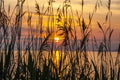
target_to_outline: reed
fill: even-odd
[[[63,5],[58,7],[57,11],[55,11],[53,3],[56,1],[52,0],[49,0],[47,8],[38,4],[39,3],[35,0],[35,12],[30,11],[28,1],[27,4],[27,11],[24,11],[25,0],[17,0],[17,4],[13,10],[12,11],[9,5],[8,9],[7,11],[4,5],[4,0],[0,0],[1,1],[0,6],[0,71],[1,75],[0,76],[0,80],[56,80],[110,80],[119,80],[120,78],[120,43],[118,46],[118,51],[117,56],[114,61],[112,54],[111,46],[112,40],[111,41],[113,32],[114,34],[114,29],[112,29],[111,22],[112,17],[111,6],[111,0],[108,0],[107,8],[108,10],[107,14],[105,16],[105,22],[103,23],[98,20],[96,22],[103,36],[102,41],[98,43],[96,38],[93,34],[92,29],[92,23],[94,16],[99,9],[102,5],[102,1],[100,0],[96,0],[95,7],[94,5],[93,11],[89,16],[89,20],[88,24],[85,20],[84,10],[85,2],[84,0],[81,0],[81,12],[77,11],[74,13],[71,2],[70,0],[65,0],[63,1]],[[24,38],[22,35],[24,27],[23,22],[27,23],[27,34]],[[59,43],[59,44],[55,42],[54,38],[56,34],[62,37],[61,43]],[[93,58],[89,55],[90,51],[89,50],[89,46],[88,46],[90,42],[92,43],[92,48]],[[36,20],[36,26],[32,25],[32,21],[34,16],[37,17]],[[47,16],[47,27],[44,27],[43,22],[44,24],[44,17]],[[77,29],[80,29],[79,35],[80,35],[80,39],[79,41],[79,37],[77,34]],[[107,27],[103,27],[105,26],[104,24],[110,25]],[[25,22],[24,18],[25,16],[27,19]],[[95,49],[97,49],[97,53],[95,53]],[[89,40],[92,36],[92,41]],[[77,20],[74,18],[77,17]],[[80,26],[75,26],[78,25]]]

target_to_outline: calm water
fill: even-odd
[[[103,54],[103,57],[102,54],[99,54],[98,56],[98,52],[94,52],[90,51],[84,54],[82,53],[68,52],[65,53],[57,50],[55,51],[51,54],[50,52],[45,51],[39,56],[43,56],[42,57],[45,61],[45,59],[48,60],[51,56],[52,60],[56,66],[59,66],[60,60],[65,58],[64,64],[65,62],[66,64],[70,62],[70,58],[73,60],[77,59],[76,58],[76,54],[78,57],[78,59],[84,60],[85,54],[90,62],[92,61],[90,60],[92,60],[98,63],[98,65],[101,61],[100,62],[101,58],[104,58],[102,59],[106,60],[110,61],[108,60],[113,59],[114,64],[116,62],[117,52],[111,52],[111,56],[110,53],[106,53],[106,54],[107,55]],[[33,59],[37,59],[38,55],[38,54],[37,50],[36,52],[32,52],[31,50],[31,54],[33,58]],[[22,55],[22,57],[24,57],[26,62],[28,62],[28,53],[25,53],[23,50]],[[17,53],[16,51],[16,55],[17,57]]]
[[[33,60],[37,62],[38,67],[40,67],[41,72],[44,66],[44,63],[48,64],[51,59],[53,63],[57,69],[58,73],[59,71],[59,69],[62,64],[61,70],[62,69],[63,69],[67,66],[68,66],[65,70],[62,75],[60,73],[60,77],[61,76],[68,74],[69,74],[69,70],[73,69],[71,67],[71,65],[74,64],[76,68],[77,69],[77,73],[80,74],[81,71],[79,67],[80,67],[84,64],[85,58],[88,59],[90,65],[93,63],[90,61],[94,61],[94,62],[97,66],[98,70],[101,70],[99,69],[101,65],[101,59],[101,57],[103,61],[102,62],[104,62],[104,66],[108,68],[107,71],[108,69],[108,74],[109,76],[110,64],[109,62],[112,58],[113,60],[113,66],[117,63],[115,62],[119,62],[120,61],[119,57],[117,60],[117,52],[113,52],[112,51],[111,56],[109,52],[105,55],[104,53],[102,57],[102,54],[98,55],[98,52],[90,52],[90,51],[86,53],[79,53],[75,54],[77,53],[73,51],[74,52],[67,52],[65,53],[57,50],[52,53],[45,51],[40,55],[39,54],[40,60],[38,57],[38,53],[36,50],[35,52],[31,51],[31,55]],[[28,60],[29,54],[28,52],[22,51],[22,59],[23,63],[25,60],[26,64],[28,64]],[[18,55],[16,51],[15,56],[15,61],[13,62],[17,63],[19,61],[17,61]],[[75,64],[74,63],[74,61],[78,61],[80,64],[75,63]],[[91,71],[94,71],[93,65],[91,68]],[[94,73],[90,75],[92,76],[90,77],[94,77]],[[16,67],[13,69],[16,70],[17,66],[17,65],[16,63]],[[118,67],[117,66],[116,71],[118,71]],[[53,73],[54,75],[54,71],[53,69]],[[61,60],[62,62],[60,65]],[[49,68],[52,69],[54,68]],[[46,63],[45,61],[46,59]],[[73,62],[71,62],[72,60]]]

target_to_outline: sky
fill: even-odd
[[[111,25],[114,30],[113,39],[118,40],[120,40],[120,35],[119,37],[120,33],[120,0],[111,0],[112,3],[111,4],[112,17],[111,18]],[[98,22],[103,23],[105,20],[105,15],[106,15],[108,11],[106,5],[107,7],[107,4],[108,0],[100,0],[104,3],[102,3],[103,6],[97,10],[97,11],[94,16],[92,24],[93,31],[97,34],[94,35],[99,38],[97,35],[100,35],[100,31],[99,28],[98,28],[96,23]],[[97,0],[84,0],[85,1],[84,4],[84,16],[87,22],[89,18],[89,13],[92,13],[93,9],[94,9],[95,3]],[[76,10],[79,12],[81,12],[81,2],[82,0],[71,0],[71,3],[73,11],[76,12]],[[27,10],[27,4],[29,5],[30,11],[35,12],[35,0],[26,0],[24,6],[24,10]],[[18,0],[3,0],[5,1],[5,5],[6,7],[4,8],[8,8],[9,4],[11,7],[11,11],[14,8],[17,2],[16,1]],[[55,0],[54,4],[53,2],[53,7],[57,9],[58,7],[63,5],[63,1],[65,0]],[[36,0],[37,2],[40,6],[41,8],[44,4],[45,8],[48,6],[48,0]],[[35,21],[35,18],[34,19]]]

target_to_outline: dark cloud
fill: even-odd
[[[113,0],[112,3],[112,4],[119,5],[120,8],[120,0]]]
[[[111,7],[112,10],[119,10],[120,12],[120,7]]]
[[[85,0],[84,3],[86,5],[94,4],[96,2],[89,0]],[[76,4],[82,5],[81,4],[83,3],[81,1],[83,0],[79,1],[75,1],[71,3]]]

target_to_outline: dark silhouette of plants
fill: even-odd
[[[84,13],[85,0],[81,0],[81,12],[78,11],[77,10],[75,14],[73,8],[72,10],[72,5],[70,0],[65,0],[63,1],[63,5],[60,5],[57,10],[54,7],[54,0],[49,0],[48,2],[48,6],[46,7],[42,6],[38,4],[37,0],[35,0],[35,12],[31,11],[29,5],[28,1],[27,4],[27,11],[24,11],[25,0],[17,0],[17,4],[16,4],[14,9],[12,11],[10,5],[8,6],[8,10],[6,10],[5,2],[4,0],[0,0],[0,80],[56,80],[92,80],[119,80],[120,78],[120,44],[118,44],[118,48],[116,54],[116,58],[113,57],[112,46],[112,33],[113,35],[114,31],[116,30],[112,29],[111,21],[112,17],[111,4],[111,0],[108,0],[107,7],[108,10],[106,15],[105,16],[105,22],[103,22],[103,23],[98,20],[96,21],[97,25],[101,32],[102,36],[100,43],[96,38],[92,30],[92,24],[94,16],[101,6],[103,6],[103,2],[100,0],[96,0],[93,10],[93,12],[89,14],[89,20],[87,23]],[[58,35],[61,38],[59,42],[55,42],[54,37],[56,36],[54,35]],[[92,44],[92,51],[90,51],[89,46],[91,42]],[[26,29],[23,24],[25,21],[27,24]],[[43,22],[47,24],[47,26],[44,26]],[[32,25],[35,21],[36,25]],[[36,17],[34,22],[33,23],[34,17]],[[79,33],[77,33],[78,28],[79,29]],[[107,23],[108,27],[105,27]],[[93,59],[91,55],[91,54],[93,54]],[[23,33],[26,32],[25,34]]]

